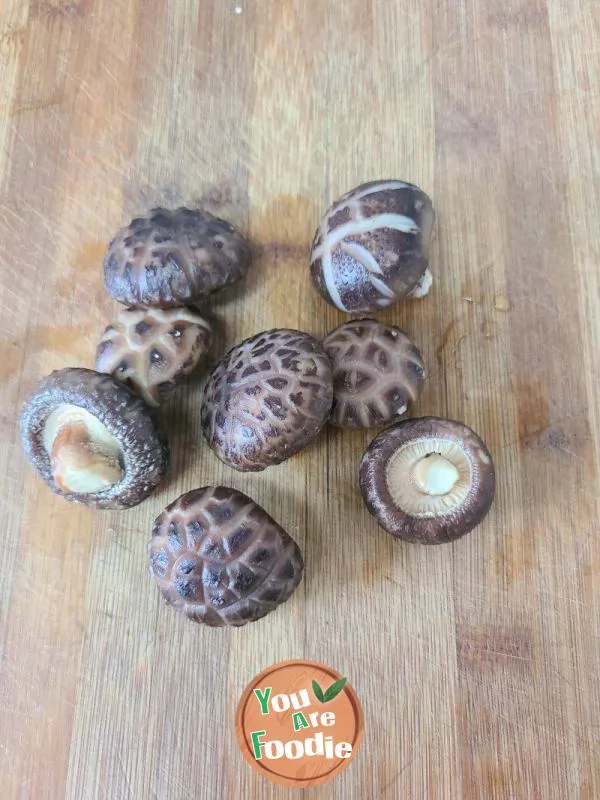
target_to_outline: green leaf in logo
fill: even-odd
[[[347,681],[347,677],[342,677],[342,678],[334,682],[326,691],[324,695],[324,702],[328,702],[334,699],[343,689]]]
[[[313,691],[318,701],[324,704],[334,699],[343,689],[347,681],[347,678],[343,677],[341,679],[337,680],[324,692],[315,679],[312,682]]]
[[[326,702],[324,694],[322,690],[317,681],[313,679],[312,684],[313,691],[317,699],[322,703]]]

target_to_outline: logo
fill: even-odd
[[[327,666],[311,661],[286,661],[270,667],[258,675],[245,689],[238,706],[236,722],[236,733],[239,745],[246,760],[264,777],[277,784],[299,788],[320,785],[331,780],[347,767],[356,753],[362,737],[364,725],[362,709],[357,696],[346,677]]]

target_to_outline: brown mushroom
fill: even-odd
[[[460,422],[434,417],[403,421],[379,434],[365,452],[360,467],[360,485],[366,505],[382,527],[395,537],[420,544],[439,544],[453,541],[469,532],[485,518],[493,502],[495,487],[495,472],[491,456],[482,440],[468,427]]]
[[[110,376],[81,368],[68,368],[53,372],[39,383],[24,405],[20,421],[22,442],[27,457],[51,489],[68,500],[103,509],[122,509],[136,505],[146,498],[163,479],[168,465],[168,444],[157,428],[151,410],[144,401]]]
[[[324,339],[323,346],[332,362],[333,371],[334,401],[329,423],[344,428],[367,428],[384,424],[405,413],[420,395],[425,377],[425,371],[420,352],[401,329],[367,319],[347,322],[333,331]]]
[[[240,233],[229,223],[203,211],[180,208],[173,211],[157,207],[144,216],[133,220],[130,225],[120,230],[109,246],[104,262],[104,277],[106,289],[116,300],[129,306],[140,305],[163,308],[192,304],[202,301],[211,293],[242,278],[247,272],[251,257],[249,245]]]
[[[299,546],[259,505],[242,493],[226,487],[205,487],[184,494],[166,508],[154,523],[149,550],[150,568],[167,602],[190,619],[211,626],[241,626],[261,618],[289,599],[302,577],[304,566]]]
[[[211,338],[211,327],[199,314],[188,308],[159,309],[134,308],[124,310],[106,329],[97,350],[96,367],[98,372],[110,374],[144,398],[149,405],[158,406],[165,402],[175,389],[205,356],[210,346]]]
[[[297,453],[312,442],[324,426],[330,413],[333,396],[331,364],[321,344],[309,334],[294,330],[276,329],[258,334],[235,346],[215,367],[207,382],[202,407],[202,425],[205,438],[218,457],[228,465],[240,471],[259,471],[281,462]]]
[[[434,219],[434,212],[430,198],[417,186],[397,180],[384,180],[363,184],[339,198],[327,211],[315,235],[311,255],[311,272],[314,284],[325,300],[344,312],[375,312],[406,296],[421,297],[428,293],[432,280],[429,264],[429,245]]]

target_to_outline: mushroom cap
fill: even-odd
[[[384,424],[405,413],[418,398],[422,390],[425,377],[425,368],[419,351],[404,332],[395,326],[381,324],[374,320],[365,319],[346,322],[327,335],[323,343],[324,348],[331,360],[333,368],[334,402],[329,423],[344,428],[367,428]]]
[[[241,626],[265,616],[289,598],[302,578],[304,564],[298,544],[258,505],[243,493],[224,487],[205,487],[184,494],[167,507],[155,521],[149,546],[150,569],[168,603],[194,621],[213,626]]]
[[[427,270],[429,261],[429,245],[434,219],[434,212],[430,198],[415,185],[396,180],[382,180],[361,185],[337,199],[327,211],[316,232],[311,251],[311,273],[314,284],[324,299],[342,311],[363,313],[378,311],[410,293],[420,282]]]
[[[294,330],[274,329],[256,335],[235,346],[215,367],[207,382],[202,407],[202,425],[205,438],[218,457],[228,465],[240,471],[259,471],[286,460],[310,444],[324,427],[330,413],[333,397],[331,364],[321,344],[309,334]]]
[[[436,417],[406,420],[381,432],[367,448],[360,465],[360,485],[366,505],[382,527],[395,537],[420,544],[439,544],[453,541],[475,528],[486,516],[493,502],[495,487],[495,472],[491,456],[482,440],[467,426],[459,422]]]
[[[122,228],[110,244],[104,260],[104,278],[106,289],[116,300],[129,306],[140,305],[163,308],[192,304],[217,290],[242,278],[247,272],[251,258],[250,248],[246,240],[231,224],[204,211],[179,208],[173,211],[161,208],[156,208]]]
[[[147,308],[131,308],[123,311],[105,330],[96,353],[96,371],[111,375],[141,396],[150,406],[158,406],[165,402],[175,389],[205,356],[210,346],[212,336],[210,325],[199,314],[188,308],[157,309]]]
[[[152,411],[143,400],[110,376],[82,368],[67,368],[53,372],[41,380],[24,404],[20,419],[21,437],[24,450],[29,460],[52,491],[70,501],[101,509],[123,509],[136,505],[146,498],[163,480],[169,462],[169,450],[167,441],[157,427]],[[118,443],[120,450],[119,456],[123,475],[119,482],[100,492],[75,492],[62,490],[55,481],[48,450],[44,440],[45,426],[51,415],[63,409],[67,412],[72,408],[82,410],[96,419],[111,438]]]

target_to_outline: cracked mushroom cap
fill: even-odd
[[[150,406],[158,406],[165,402],[175,389],[206,355],[211,344],[211,327],[198,313],[186,308],[161,309],[141,308],[131,308],[123,311],[105,330],[96,354],[96,368],[98,372],[110,374],[142,397]]]
[[[429,247],[434,218],[434,212],[430,198],[417,186],[397,180],[382,180],[361,185],[336,200],[326,213],[316,232],[311,251],[311,273],[314,284],[325,300],[341,310],[354,313],[375,312],[406,296],[421,297],[427,294],[431,286],[432,278],[429,268]]]
[[[333,397],[331,364],[321,344],[309,334],[289,329],[274,329],[256,335],[235,346],[214,369],[207,382],[202,407],[202,425],[205,438],[218,457],[228,465],[240,471],[259,471],[284,461],[309,445],[324,427],[330,413]]]
[[[211,293],[242,278],[247,272],[251,258],[249,245],[242,235],[229,223],[203,211],[180,208],[173,211],[157,207],[144,216],[133,220],[130,225],[120,230],[110,244],[104,260],[104,278],[107,291],[118,301],[130,306],[140,305],[163,308],[193,304],[202,300]]]
[[[329,423],[344,428],[367,428],[385,424],[404,414],[421,394],[425,376],[425,368],[419,351],[401,329],[366,319],[347,322],[330,333],[322,343],[332,362],[333,369],[334,401]]]
[[[184,494],[166,508],[155,522],[149,547],[150,568],[167,602],[190,619],[211,626],[241,626],[261,618],[289,599],[302,577],[304,566],[299,546],[259,505],[242,493],[226,487],[205,487]]]
[[[450,542],[468,533],[485,518],[493,502],[495,487],[495,472],[491,456],[482,440],[468,427],[460,422],[434,417],[406,420],[378,435],[365,452],[360,465],[360,485],[366,505],[381,526],[392,535],[410,542],[425,544],[438,544]]]
[[[67,500],[102,509],[123,509],[136,505],[146,498],[163,479],[168,465],[168,444],[158,430],[151,410],[144,401],[110,376],[81,368],[68,368],[53,372],[39,383],[24,405],[20,421],[23,448],[29,460],[49,487]]]

